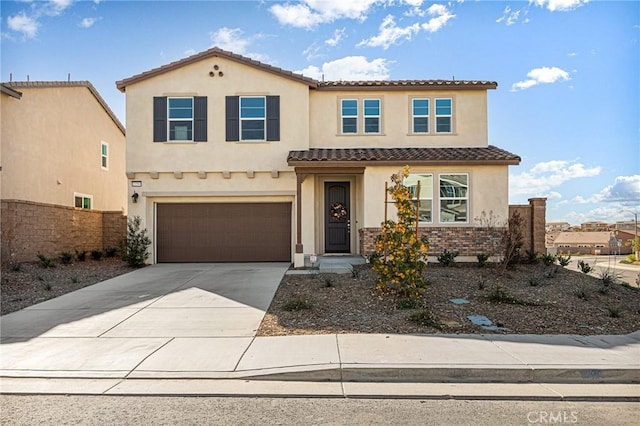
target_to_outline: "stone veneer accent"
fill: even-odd
[[[426,235],[429,241],[429,254],[433,255],[437,255],[441,253],[446,249],[450,251],[459,251],[459,256],[477,256],[478,254],[499,255],[501,235],[502,228],[460,227],[424,227],[419,230],[420,237]],[[362,228],[359,230],[360,240],[360,252],[366,257],[373,252],[375,247],[375,237],[381,233],[381,228]]]
[[[36,261],[38,252],[55,259],[64,251],[73,253],[76,249],[88,251],[110,247],[119,248],[120,242],[126,239],[127,218],[121,211],[106,211],[86,210],[69,207],[18,200],[2,200],[0,208],[2,236],[1,255],[2,263]]]

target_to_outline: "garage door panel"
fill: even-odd
[[[257,261],[291,261],[291,203],[211,203],[205,204],[193,203],[171,204],[157,204],[157,254],[158,262],[234,262]]]

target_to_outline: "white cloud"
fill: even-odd
[[[640,203],[640,175],[633,175],[629,176],[620,176],[615,178],[614,184],[606,187],[598,194],[602,201],[611,202],[621,202],[625,203],[629,202],[636,203]]]
[[[340,29],[335,29],[333,35],[329,39],[325,40],[325,44],[329,45],[330,46],[336,46],[344,37],[344,35],[346,30],[347,29],[344,28]]]
[[[589,2],[589,0],[530,0],[530,4],[532,3],[540,7],[547,8],[550,12],[559,11],[570,11],[575,9]]]
[[[48,15],[53,16],[57,16],[61,14],[65,10],[73,4],[74,0],[51,0],[43,5],[42,12]]]
[[[211,40],[213,45],[225,50],[231,51],[237,54],[245,54],[247,46],[252,42],[250,38],[243,37],[244,32],[238,28],[233,28],[223,27],[211,33]]]
[[[319,80],[336,81],[345,80],[343,81],[360,80],[385,80],[389,78],[389,67],[390,63],[387,59],[380,58],[369,61],[363,56],[349,56],[333,61],[324,63],[321,67],[311,66],[295,72]]]
[[[379,27],[379,34],[368,39],[363,40],[356,46],[381,47],[386,50],[392,45],[397,43],[401,39],[411,40],[412,36],[418,33],[420,29],[420,25],[417,23],[407,27],[402,28],[397,26],[392,15],[387,15]]]
[[[456,16],[449,11],[446,6],[439,4],[434,4],[427,9],[427,13],[433,17],[427,22],[421,25],[422,29],[428,32],[436,32],[446,25],[448,21]]]
[[[506,26],[510,26],[516,23],[519,19],[521,12],[521,10],[519,10],[513,11],[510,6],[506,6],[501,17],[497,19],[496,20],[497,23],[505,22]]]
[[[297,27],[311,29],[319,24],[332,22],[336,20],[345,18],[350,19],[364,20],[372,7],[377,3],[381,3],[381,0],[304,0],[300,3],[294,4],[276,4],[270,7],[269,10],[281,24]]]
[[[533,69],[527,73],[528,79],[517,82],[512,85],[511,90],[512,92],[520,90],[524,90],[539,84],[549,84],[561,81],[566,81],[570,80],[569,73],[558,67],[542,67]]]
[[[88,18],[83,18],[80,24],[81,27],[85,28],[89,28],[95,24],[98,20],[98,18],[88,17]]]
[[[572,163],[568,161],[558,160],[535,164],[529,171],[510,176],[509,187],[510,195],[545,196],[549,196],[551,190],[570,180],[581,178],[596,176],[600,174],[601,168],[598,166],[589,168],[580,163]]]
[[[38,29],[40,24],[34,19],[28,16],[23,12],[17,15],[12,16],[7,19],[7,24],[9,28],[14,31],[22,33],[26,38],[34,38],[37,34]]]

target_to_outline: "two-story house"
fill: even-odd
[[[494,81],[431,80],[344,82],[320,82],[216,48],[212,49],[117,82],[117,87],[126,94],[127,124],[127,175],[129,179],[130,215],[139,215],[153,237],[152,262],[262,261],[294,261],[296,266],[302,266],[307,255],[336,253],[369,254],[385,214],[385,182],[406,164],[412,168],[407,184],[415,187],[420,180],[420,229],[430,238],[433,254],[447,248],[469,256],[493,251],[498,243],[495,233],[473,221],[485,211],[504,221],[508,218],[508,166],[520,164],[520,157],[488,144],[487,91],[498,87]]]
[[[2,262],[36,261],[38,252],[55,259],[62,252],[98,250],[117,246],[126,236],[127,182],[125,171],[125,129],[92,84],[86,81],[16,81],[1,83],[0,178],[2,245]]]

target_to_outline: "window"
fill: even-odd
[[[108,144],[105,142],[101,142],[101,168],[105,170],[108,170]]]
[[[236,96],[227,96],[225,105],[226,111],[226,141],[280,141],[279,111],[280,100],[279,96],[248,96],[244,97]]]
[[[440,223],[455,222],[468,222],[468,174],[440,174],[439,179],[440,213]]]
[[[74,196],[74,206],[77,208],[87,209],[91,209],[92,203],[92,196],[81,194],[75,193]]]
[[[154,121],[153,124],[153,142],[159,142],[175,141],[178,142],[203,142],[207,140],[207,97],[199,96],[193,97],[154,97],[153,110]]]
[[[342,128],[342,134],[356,134],[358,128],[357,124],[358,110],[358,101],[351,99],[343,99],[341,102]]]
[[[266,112],[265,97],[241,97],[240,100],[240,140],[265,140]]]
[[[448,98],[446,99],[435,99],[435,107],[436,129],[436,133],[452,133],[452,99]]]
[[[418,195],[417,191],[418,187],[418,182],[420,182],[419,207],[419,223],[432,223],[433,183],[433,174],[411,174],[405,179],[404,183],[409,189],[414,205],[418,206]]]
[[[376,99],[366,99],[363,101],[364,107],[364,133],[380,133],[380,100]]]
[[[193,125],[193,98],[168,98],[168,105],[169,135],[169,141],[192,141]]]
[[[429,99],[412,99],[412,127],[413,125],[412,133],[429,133]]]

